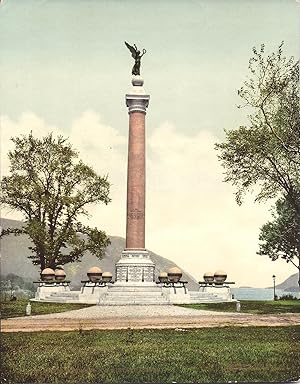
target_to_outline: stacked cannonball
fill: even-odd
[[[203,276],[204,281],[208,283],[208,284],[212,284],[214,281],[214,274],[211,272],[205,272]]]
[[[96,283],[101,281],[107,283],[111,282],[112,278],[112,273],[110,272],[102,272],[101,268],[100,268],[96,266],[92,267],[88,270],[87,275],[90,282]]]
[[[160,272],[158,277],[159,281],[159,282],[164,283],[168,282],[168,273],[166,272]]]
[[[65,281],[66,275],[66,274],[62,266],[60,265],[58,265],[54,270],[51,268],[45,268],[41,273],[41,280],[45,282],[61,282]]]
[[[227,278],[227,273],[221,270],[217,270],[214,274],[211,272],[205,272],[203,276],[204,281],[210,285],[214,283],[217,285],[223,285],[223,284]]]
[[[49,268],[45,268],[41,273],[41,280],[45,281],[46,282],[54,281],[55,277],[55,271],[53,269]]]
[[[172,282],[170,283],[175,283],[179,282],[182,276],[182,270],[177,267],[172,267],[166,272],[160,272],[159,277],[158,275],[159,282],[163,283]]]
[[[61,282],[65,280],[66,276],[66,274],[63,267],[61,265],[57,265],[59,266],[56,266],[56,268],[54,272],[55,272],[55,280],[59,282]]]

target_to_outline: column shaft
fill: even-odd
[[[128,163],[127,186],[127,210],[126,233],[126,249],[145,249],[145,113],[138,111],[133,111],[129,113],[129,129],[128,152]]]

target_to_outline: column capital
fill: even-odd
[[[146,114],[146,108],[148,107],[149,103],[150,96],[149,95],[131,94],[126,94],[126,105],[128,108],[128,112],[129,114],[133,112],[141,112],[145,114]]]
[[[145,91],[143,87],[144,81],[142,77],[138,75],[132,77],[132,87],[130,91],[126,96],[126,106],[130,109],[128,110],[129,114],[133,112],[141,112],[145,114],[146,114],[146,108],[148,107],[150,96],[146,95]]]

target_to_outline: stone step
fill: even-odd
[[[112,306],[117,306],[136,305],[171,305],[170,303],[166,302],[150,302],[150,303],[143,301],[130,301],[125,303],[123,302],[117,302],[119,301],[114,302],[108,301],[104,301],[106,302],[99,302],[98,306],[99,305]]]
[[[123,306],[136,304],[143,305],[166,305],[170,303],[166,301],[160,301],[150,302],[139,300],[131,300],[126,302],[120,301],[111,301],[107,300],[109,301],[98,301],[97,304],[106,306],[107,305],[121,305]]]
[[[122,291],[110,289],[104,296],[100,298],[100,305],[127,305],[131,304],[144,305],[150,304],[148,305],[163,304],[168,304],[168,300],[166,296],[163,295],[160,289],[151,292],[147,291],[130,291],[132,290],[126,291],[122,290]]]
[[[77,297],[79,296],[79,292],[55,292],[53,293],[52,293],[48,296],[55,297]]]
[[[126,286],[112,286],[108,288],[110,292],[161,292],[161,288],[157,287],[152,287]]]
[[[166,300],[166,297],[164,296],[147,296],[129,295],[106,295],[102,298],[106,300],[111,300],[124,301],[133,299],[136,300],[144,300],[153,301],[162,300]]]
[[[214,293],[200,292],[191,291],[190,294],[190,303],[217,303],[227,301],[218,295]]]
[[[223,302],[228,301],[219,297],[214,297],[208,298],[210,297],[204,298],[205,297],[200,298],[192,297],[194,298],[190,298],[190,303],[212,303]]]
[[[79,303],[79,301],[80,300],[76,299],[73,300],[69,298],[55,297],[45,297],[40,299],[37,301],[47,302],[64,303]]]
[[[201,295],[196,295],[190,294],[191,299],[212,299],[216,298],[216,299],[220,298],[220,296],[211,294]]]
[[[102,301],[123,302],[125,303],[131,301],[139,301],[152,302],[163,301],[167,301],[167,299],[162,297],[152,298],[143,297],[145,298],[139,297],[133,297],[135,296],[127,297],[122,297],[124,298],[108,296],[107,297],[103,297],[99,299]]]
[[[211,299],[205,298],[207,299],[193,299],[195,300],[191,299],[190,302],[191,304],[206,303],[219,303],[227,301],[223,299]]]
[[[120,297],[123,296],[138,296],[143,297],[147,296],[149,297],[154,296],[152,297],[159,296],[163,296],[163,293],[161,292],[145,292],[129,291],[121,292],[109,291],[105,294],[107,295],[111,295]]]

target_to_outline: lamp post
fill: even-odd
[[[272,276],[273,280],[273,296],[274,302],[276,299],[275,284],[275,282],[276,276],[274,275]]]

